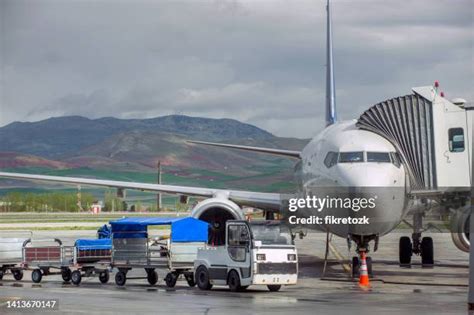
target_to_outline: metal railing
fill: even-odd
[[[169,250],[168,252],[169,241],[165,244],[156,243],[156,241],[148,237],[148,233],[146,237],[124,237],[116,238],[112,237],[112,264],[138,265],[147,266],[159,266],[163,265],[167,266],[168,264]],[[142,232],[126,231],[121,231],[117,234],[128,236],[132,236],[132,234],[137,234]]]
[[[58,239],[38,239],[33,242],[38,243],[50,243],[54,242],[54,244],[42,245],[34,245],[30,239],[24,242],[22,250],[22,261],[25,266],[30,265],[68,265],[72,262],[73,256],[72,246],[63,246],[62,242]]]

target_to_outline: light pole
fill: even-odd
[[[161,166],[161,161],[158,161],[157,166],[157,183],[160,184],[161,184],[162,179],[161,176],[162,171]],[[157,211],[160,211],[162,206],[162,200],[161,193],[158,193],[157,196]]]

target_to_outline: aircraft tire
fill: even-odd
[[[399,244],[399,260],[400,266],[410,266],[411,262],[412,252],[412,244],[410,238],[406,236],[402,236],[404,237],[400,237]]]

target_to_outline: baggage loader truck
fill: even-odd
[[[258,221],[250,222],[238,220],[228,220],[226,224],[226,241],[224,246],[212,246],[208,245],[198,250],[197,257],[194,263],[195,271],[195,280],[199,288],[203,290],[209,290],[214,285],[228,285],[231,291],[241,291],[252,285],[266,285],[270,291],[279,291],[282,285],[293,285],[297,283],[298,265],[298,256],[289,229],[278,221]]]

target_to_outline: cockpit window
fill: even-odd
[[[337,164],[338,153],[334,152],[328,152],[324,161],[324,164],[329,168]]]
[[[397,168],[400,168],[401,164],[401,160],[399,154],[396,152],[391,152],[392,162]]]
[[[339,163],[351,163],[364,162],[364,155],[362,151],[358,152],[340,152],[339,157]]]
[[[367,152],[367,162],[387,163],[391,163],[390,154],[387,152]]]

